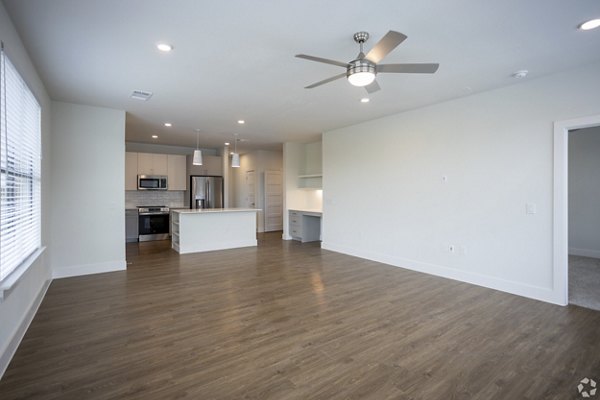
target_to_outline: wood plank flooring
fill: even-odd
[[[600,381],[600,312],[572,306],[560,307],[475,286],[413,272],[320,249],[316,243],[283,242],[279,233],[260,235],[258,247],[179,256],[169,248],[169,242],[151,242],[128,245],[128,271],[55,280],[0,384],[0,399],[147,399],[429,399],[580,399],[576,386],[584,376]]]

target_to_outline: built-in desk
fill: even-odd
[[[305,242],[317,241],[321,240],[321,220],[322,214],[321,210],[303,210],[289,209],[289,234],[293,240],[298,240],[304,243]]]

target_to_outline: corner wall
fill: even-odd
[[[402,267],[472,283],[528,297],[561,304],[564,296],[553,287],[552,238],[553,126],[554,121],[596,114],[600,106],[600,63],[463,98],[324,133],[323,138],[324,208],[323,247],[329,249]],[[527,214],[527,205],[533,208],[534,214]],[[357,199],[362,199],[357,209]]]

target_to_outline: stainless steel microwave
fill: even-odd
[[[147,175],[138,175],[138,190],[168,190],[167,180],[167,176]]]

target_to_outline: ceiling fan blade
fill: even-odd
[[[305,89],[311,89],[318,86],[328,83],[346,76],[346,73],[343,73],[336,75],[327,79],[317,82],[311,85],[305,87]]]
[[[296,54],[295,57],[318,62],[335,65],[338,66],[345,68],[348,66],[348,63],[318,57],[302,54]]]
[[[439,64],[435,63],[414,63],[412,64],[387,64],[377,65],[376,69],[378,73],[434,73],[438,70]]]
[[[376,64],[380,62],[383,58],[407,38],[407,36],[399,32],[394,31],[390,30],[367,54],[365,58],[372,62]]]
[[[381,89],[377,82],[378,81],[373,81],[372,83],[366,86],[365,87],[366,91],[370,94],[380,90]]]

